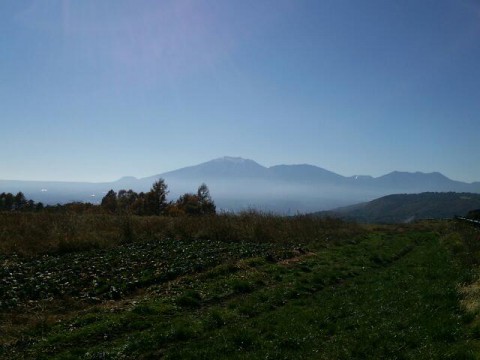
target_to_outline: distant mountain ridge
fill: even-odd
[[[164,178],[169,186],[172,198],[187,192],[193,192],[202,182],[207,184],[219,209],[236,210],[255,208],[265,211],[271,211],[287,214],[325,210],[371,200],[385,195],[398,193],[441,192],[461,192],[480,193],[480,183],[476,182],[471,184],[452,180],[439,173],[425,173],[393,172],[380,177],[362,176],[346,177],[320,167],[306,164],[294,165],[279,165],[265,167],[252,160],[238,157],[223,157],[203,163],[143,178],[127,176],[112,182],[97,183],[77,182],[23,181],[0,180],[0,192],[15,192],[22,191],[29,198],[49,204],[60,202],[81,201],[99,202],[108,190],[132,189],[136,191],[147,191],[156,179]]]
[[[267,168],[252,160],[240,158],[241,157],[225,157],[216,159],[197,165],[191,166],[168,172],[151,177],[149,178],[154,178],[159,176],[168,177],[175,176],[173,177],[186,176],[202,176],[206,178],[212,178],[225,176],[230,177],[236,176],[241,177],[258,177],[265,176],[269,172]]]
[[[389,195],[364,203],[357,204],[328,211],[319,212],[315,215],[324,216],[332,216],[364,223],[406,223],[423,219],[436,219],[451,218],[455,216],[464,216],[476,209],[480,209],[480,194],[466,193],[453,193],[455,192],[441,193],[428,192],[417,194],[399,194]]]

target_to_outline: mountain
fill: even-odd
[[[224,178],[222,177],[233,178],[247,178],[262,177],[266,176],[268,169],[265,167],[252,160],[240,158],[241,157],[225,157],[216,159],[194,166],[187,167],[155,176],[184,178],[187,177],[198,177],[207,179]]]
[[[0,192],[15,192],[22,191],[29,198],[49,204],[77,201],[86,201],[98,203],[108,190],[132,189],[138,192],[149,190],[153,182],[159,178],[164,178],[169,186],[170,198],[174,199],[186,192],[194,192],[202,182],[207,184],[219,209],[238,210],[253,208],[287,214],[303,213],[330,209],[367,201],[386,195],[396,193],[440,192],[463,192],[480,193],[480,183],[465,183],[452,180],[439,173],[422,173],[394,172],[377,178],[366,175],[346,177],[316,166],[306,164],[294,165],[280,165],[265,167],[252,160],[235,157],[223,157],[203,163],[143,178],[127,176],[112,182],[97,183],[69,182],[21,181],[0,180]]]
[[[380,187],[391,189],[391,188],[400,189],[398,190],[404,189],[410,192],[414,191],[417,192],[432,190],[439,191],[448,191],[454,188],[458,191],[466,191],[471,190],[471,184],[468,184],[451,180],[442,174],[437,172],[430,173],[414,172],[416,173],[400,172],[396,171],[389,174],[382,176],[377,179],[376,184]]]
[[[322,183],[339,184],[345,182],[346,178],[342,176],[319,167],[306,164],[300,165],[279,165],[270,167],[268,170],[273,177],[285,181],[289,181],[309,183],[322,182]]]
[[[197,165],[157,175],[149,178],[150,183],[153,179],[160,177],[164,178],[168,184],[176,184],[170,187],[174,196],[194,189],[204,182],[209,186],[213,197],[220,209],[238,210],[254,208],[264,211],[272,211],[287,214],[291,214],[313,210],[330,208],[340,204],[345,205],[351,203],[348,197],[332,189],[339,187],[344,177],[324,169],[310,165],[280,165],[269,167],[265,167],[252,160],[235,157],[222,157]]]
[[[451,218],[457,215],[464,216],[476,209],[480,209],[480,194],[466,193],[452,193],[454,192],[442,193],[427,192],[418,194],[397,194],[385,196],[366,203],[362,203],[329,211],[320,212],[315,214],[321,216],[333,216],[365,223],[404,223],[422,219],[434,219]]]

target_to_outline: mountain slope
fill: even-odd
[[[238,157],[226,157],[215,159],[198,165],[187,167],[157,175],[157,177],[173,178],[174,177],[204,177],[202,178],[237,177],[245,178],[254,177],[262,177],[267,176],[268,171],[266,167],[262,166],[255,161]]]
[[[430,173],[414,172],[416,173],[400,172],[396,171],[375,179],[375,183],[378,187],[391,189],[394,188],[400,190],[405,189],[405,190],[418,192],[427,191],[451,191],[453,188],[457,191],[469,191],[471,186],[468,184],[451,180],[442,174],[437,172]]]
[[[317,213],[317,215],[324,215],[337,216],[346,219],[353,220],[365,223],[403,223],[421,219],[438,218],[451,218],[458,214],[462,216],[474,209],[480,208],[480,194],[466,193],[440,193],[428,192],[417,194],[398,194],[385,196],[372,201],[329,211]]]
[[[268,171],[271,177],[274,178],[285,181],[289,181],[308,182],[313,183],[317,182],[337,184],[343,183],[348,179],[335,173],[316,166],[305,164],[299,165],[278,165],[268,168]]]

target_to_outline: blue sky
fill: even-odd
[[[239,1],[199,0],[101,0],[5,0],[0,3],[0,114],[2,137],[0,143],[1,179],[111,181],[125,175],[148,176],[228,155],[254,159],[263,165],[310,163],[347,176],[358,174],[382,175],[392,171],[439,171],[454,179],[480,182],[480,2],[471,0],[406,0],[402,1],[350,0],[243,0]]]

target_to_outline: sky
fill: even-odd
[[[404,171],[440,172],[453,179],[470,182],[480,180],[480,1],[476,0],[235,0],[2,0],[0,4],[0,179],[84,181],[113,181],[123,176],[145,177],[229,155],[252,159],[265,166],[309,163],[346,176],[364,174],[380,176],[395,170]]]

